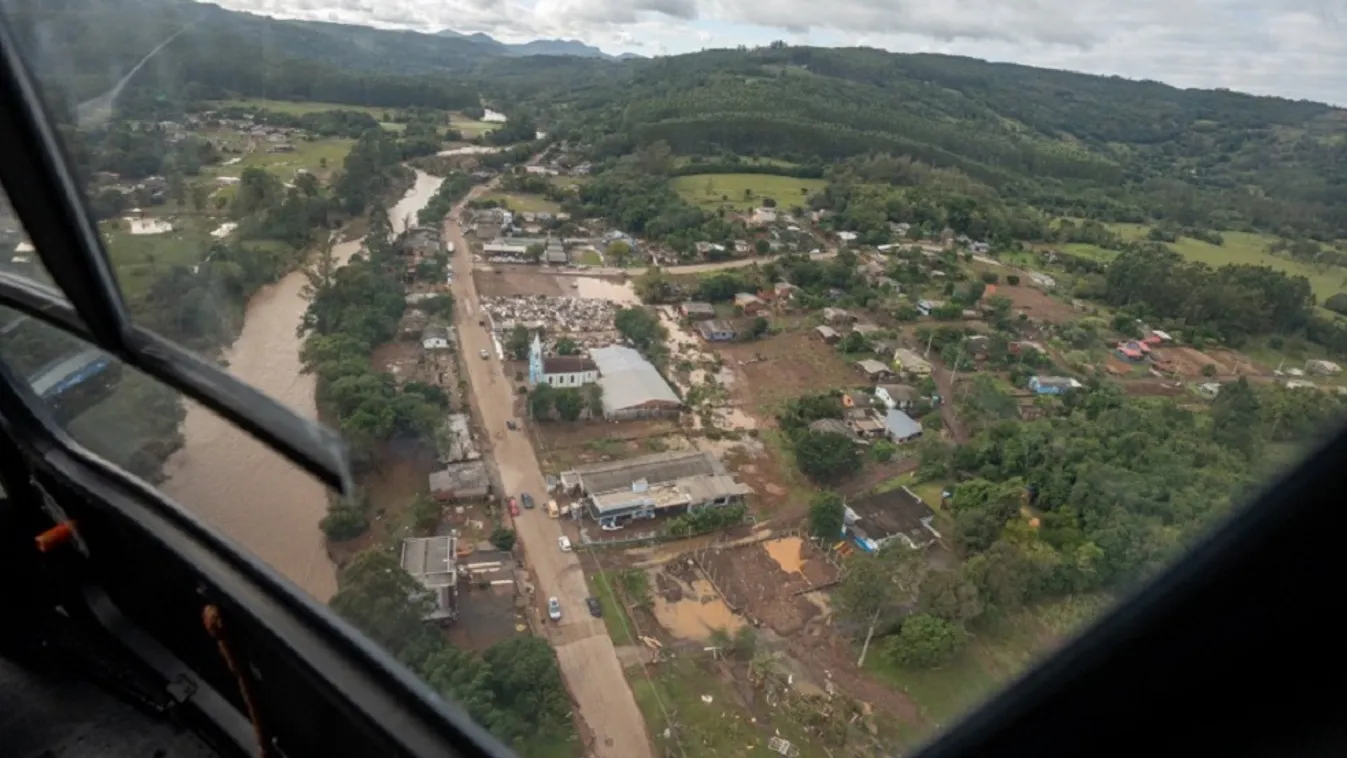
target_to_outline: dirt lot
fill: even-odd
[[[535,267],[524,267],[492,266],[497,273],[474,272],[473,276],[479,298],[489,297],[523,295],[574,296],[576,291],[556,276],[542,273]]]
[[[800,633],[810,621],[825,614],[826,601],[795,594],[836,581],[841,569],[823,559],[817,547],[799,537],[783,537],[760,543],[721,550],[710,550],[699,556],[704,571],[723,594],[728,604],[749,619],[763,623],[782,636],[790,636]]]
[[[865,383],[863,377],[811,331],[782,334],[754,343],[717,345],[716,350],[741,379],[735,382],[733,394],[736,403],[757,417],[766,426],[773,426],[772,409],[776,404],[803,394],[839,387],[859,386]]]
[[[544,423],[536,425],[537,448],[542,460],[544,470],[554,473],[576,465],[609,460],[618,460],[672,450],[691,448],[691,443],[679,434],[680,428],[674,420],[636,420],[616,424],[599,421],[571,423]]]
[[[1181,383],[1157,379],[1138,379],[1124,381],[1122,385],[1124,392],[1129,395],[1138,396],[1162,396],[1173,397],[1186,394],[1186,390]]]
[[[1022,285],[1018,286],[999,284],[996,294],[1010,298],[1016,312],[1023,310],[1031,319],[1055,323],[1069,321],[1079,317],[1080,313],[1070,304],[1054,298],[1035,287]]]
[[[1202,351],[1188,347],[1172,346],[1153,350],[1153,355],[1157,361],[1167,361],[1181,377],[1192,379],[1203,378],[1202,369],[1209,364],[1215,364],[1218,377],[1257,376],[1267,373],[1266,369],[1255,364],[1252,360],[1240,353],[1228,350],[1216,350]]]

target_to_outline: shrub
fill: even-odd
[[[1010,274],[1005,278],[1008,285],[1014,286],[1018,286],[1020,283],[1020,276],[1016,274]]]

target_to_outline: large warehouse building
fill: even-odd
[[[683,403],[655,367],[636,350],[626,346],[610,346],[592,349],[590,355],[599,372],[598,382],[602,386],[604,415],[608,419],[617,420],[678,415]]]

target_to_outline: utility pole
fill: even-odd
[[[877,606],[868,628],[867,635],[858,659],[857,664],[858,669],[862,667],[870,645],[880,612],[880,607]]]

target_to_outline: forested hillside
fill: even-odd
[[[1166,85],[935,55],[902,55],[867,49],[776,48],[747,51],[715,51],[627,64],[626,77],[598,89],[591,78],[575,89],[566,89],[555,69],[537,75],[548,83],[533,95],[563,117],[573,131],[595,140],[601,156],[623,153],[638,145],[665,140],[676,153],[761,155],[814,165],[864,153],[891,153],[959,171],[999,192],[1046,206],[1111,220],[1171,219],[1177,222],[1224,228],[1245,225],[1277,231],[1289,229],[1331,237],[1347,228],[1347,112],[1325,105],[1215,91],[1180,90]],[[518,75],[510,82],[515,93],[526,90]]]

